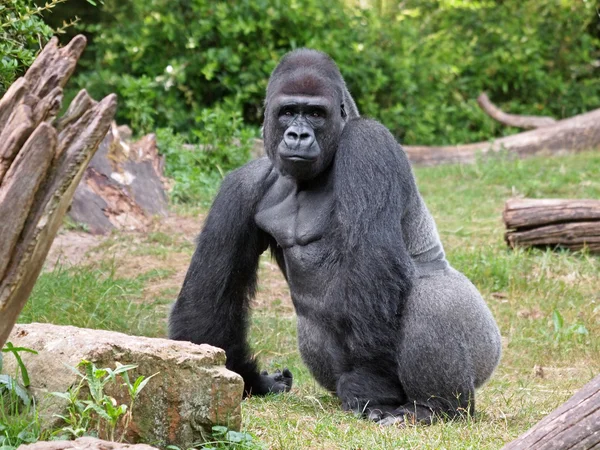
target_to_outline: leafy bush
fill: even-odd
[[[86,28],[93,36],[95,54],[77,80],[97,97],[116,91],[121,97],[119,120],[132,123],[137,132],[158,127],[168,127],[193,137],[196,119],[206,107],[241,112],[246,122],[257,126],[261,121],[262,101],[267,80],[278,59],[288,50],[307,45],[328,52],[338,63],[363,113],[380,119],[405,143],[442,144],[474,141],[513,132],[486,117],[474,100],[484,89],[497,104],[513,112],[565,117],[600,105],[600,76],[591,61],[600,57],[600,21],[592,3],[575,0],[409,0],[381,11],[347,8],[341,0],[326,2],[315,0],[284,2],[277,0],[223,1],[195,0],[106,0],[101,22]]]
[[[171,199],[177,203],[198,203],[208,206],[225,174],[247,162],[249,158],[255,130],[243,125],[241,114],[229,112],[218,108],[204,110],[196,119],[194,128],[192,132],[197,144],[193,146],[186,145],[184,136],[174,133],[171,128],[157,129],[157,137],[159,149],[166,159],[166,175],[176,182],[171,191]]]
[[[79,84],[89,89],[95,97],[118,91],[121,98],[120,118],[142,126],[141,131],[147,131],[153,127],[171,127],[178,132],[187,132],[194,127],[196,118],[202,109],[219,107],[226,110],[240,111],[248,122],[258,124],[261,120],[261,105],[268,76],[281,55],[296,45],[322,47],[325,41],[336,42],[333,30],[349,43],[349,36],[343,31],[350,18],[338,2],[321,2],[317,0],[290,3],[268,0],[214,2],[205,0],[191,2],[183,0],[135,0],[127,2],[106,0],[103,13],[111,17],[102,23],[87,28],[93,35],[97,58],[89,64],[89,70],[79,77]],[[154,93],[147,96],[142,91]]]
[[[66,14],[59,21],[55,21],[53,26],[48,25],[44,19],[66,0],[3,0],[0,5],[0,98],[16,78],[22,75],[33,62],[38,53],[47,42],[53,34],[63,34],[78,22],[78,18],[67,10]],[[96,4],[94,0],[86,0],[88,6]]]
[[[4,0],[0,6],[0,96],[4,93],[16,78],[22,74],[33,61],[42,44],[50,38],[53,32],[52,28],[46,25],[40,16],[43,11],[51,9],[65,0],[51,0],[43,7],[35,6],[33,0]]]

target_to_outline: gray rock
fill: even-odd
[[[70,441],[42,441],[27,445],[21,445],[18,450],[65,450],[69,449],[84,450],[156,450],[156,448],[145,444],[128,444],[105,441],[90,437],[85,437]]]
[[[234,430],[239,430],[241,423],[241,403],[244,382],[241,377],[225,368],[225,352],[215,347],[171,340],[131,336],[115,332],[35,323],[15,326],[9,339],[16,347],[26,347],[39,351],[38,355],[22,352],[22,357],[30,375],[32,391],[37,399],[43,425],[49,426],[56,425],[58,420],[53,414],[62,414],[66,404],[49,392],[66,392],[69,388],[78,384],[80,380],[69,367],[74,367],[84,359],[95,363],[97,367],[115,368],[115,362],[139,365],[129,374],[132,382],[140,375],[149,376],[158,373],[145,387],[134,405],[133,418],[128,435],[128,441],[152,443],[162,447],[173,444],[185,448],[206,438],[214,425],[224,425]],[[109,383],[105,391],[119,402],[128,404],[128,395],[124,387]],[[16,364],[12,356],[6,355],[3,372],[10,374],[16,373]]]

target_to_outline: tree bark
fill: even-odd
[[[59,49],[57,38],[51,39],[24,76],[16,81],[0,100],[0,218],[0,235],[3,239],[0,243],[0,348],[3,346],[36,281],[49,249],[86,167],[108,129],[116,110],[116,95],[109,95],[100,102],[80,100],[89,96],[82,90],[61,121],[54,120],[62,103],[62,89],[73,72],[86,43],[84,36],[77,36],[66,46]]]
[[[512,442],[504,446],[502,450],[519,450],[532,449],[541,450],[578,449],[583,450],[600,448],[600,376],[597,376],[561,406],[529,430]]]
[[[505,125],[525,129],[534,129],[554,125],[557,121],[552,117],[516,115],[510,114],[504,112],[492,103],[486,93],[481,93],[477,100],[478,103],[484,112],[497,121]]]
[[[600,252],[600,200],[528,199],[511,199],[506,202],[503,217],[507,230],[505,238],[509,246],[560,246],[574,250],[579,250],[586,247],[592,252]]]
[[[431,147],[427,146],[403,146],[409,158],[414,165],[429,166],[450,163],[474,163],[479,155],[483,156],[504,150],[520,158],[536,155],[558,155],[600,148],[600,109],[559,121],[552,126],[545,127],[501,138],[494,141],[452,146]]]

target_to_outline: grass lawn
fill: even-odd
[[[511,251],[504,244],[501,214],[505,200],[514,195],[536,198],[600,198],[600,152],[565,156],[512,161],[501,155],[471,166],[445,166],[415,170],[419,188],[437,223],[450,263],[474,281],[493,311],[503,336],[503,358],[494,376],[477,394],[477,414],[470,420],[438,423],[430,427],[384,428],[341,411],[337,400],[317,385],[302,363],[297,350],[295,320],[287,288],[273,263],[264,255],[261,263],[259,292],[254,310],[251,343],[265,369],[289,367],[295,375],[295,388],[287,395],[248,399],[243,402],[243,428],[269,449],[397,449],[404,448],[435,449],[496,449],[519,435],[553,410],[600,371],[600,256],[549,250]],[[88,259],[76,266],[60,265],[40,277],[20,322],[41,321],[121,331],[152,336],[164,336],[168,306],[176,296],[193,250],[193,237],[200,227],[200,219],[188,214],[156,226],[156,230],[146,235],[115,234],[92,250]]]

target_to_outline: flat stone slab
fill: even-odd
[[[66,450],[70,449],[77,450],[158,450],[154,447],[143,444],[128,444],[105,441],[90,437],[84,437],[71,441],[42,441],[27,445],[23,445],[19,446],[19,450]]]
[[[188,342],[133,336],[110,331],[86,329],[69,326],[33,323],[34,324],[16,324],[8,340],[16,347],[25,347],[38,351],[38,356],[25,352],[20,353],[30,375],[32,391],[36,397],[43,425],[49,426],[56,425],[59,419],[52,415],[63,413],[67,403],[49,393],[66,391],[79,383],[80,379],[69,367],[75,367],[83,360],[91,361],[99,368],[115,368],[116,362],[126,365],[135,363],[138,367],[129,374],[132,383],[140,374],[148,377],[158,372],[148,383],[137,398],[133,411],[133,418],[128,435],[130,441],[151,443],[159,446],[174,445],[184,448],[208,438],[213,425],[223,425],[238,431],[241,425],[241,404],[243,389],[243,381],[241,377],[225,368],[225,351],[208,345],[196,345]],[[129,398],[125,388],[110,382],[104,391],[121,403],[129,404]],[[16,362],[10,354],[5,354],[3,372],[14,375],[16,371]]]

